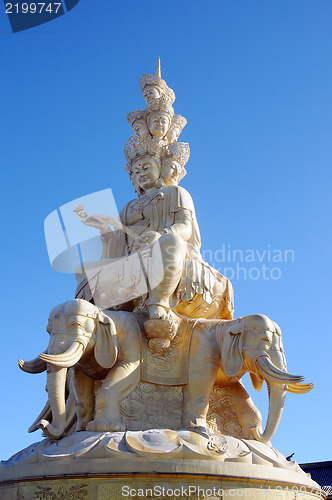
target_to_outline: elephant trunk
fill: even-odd
[[[286,365],[283,356],[275,356],[276,363],[280,365],[284,370],[275,365],[267,355],[262,355],[256,359],[256,364],[260,377],[266,380],[269,396],[269,411],[266,426],[263,433],[259,427],[252,427],[251,431],[255,439],[262,442],[268,442],[274,434],[281,418],[283,410],[285,397],[287,391],[300,394],[310,391],[314,384],[302,384],[303,377],[286,372]]]
[[[255,439],[262,442],[269,442],[277,428],[281,418],[284,406],[284,402],[287,389],[287,383],[297,384],[303,379],[303,377],[290,374],[275,365],[267,355],[263,355],[256,358],[256,363],[260,376],[264,378],[267,384],[269,397],[269,408],[266,426],[263,433],[259,427],[252,427],[251,431]],[[286,371],[286,365],[283,357],[279,353],[275,353],[275,361]]]
[[[268,416],[266,426],[263,433],[259,427],[252,427],[251,429],[254,439],[266,443],[271,439],[275,432],[277,428],[281,418],[283,412],[285,396],[286,395],[287,387],[285,384],[281,383],[271,382],[267,380],[268,391],[269,395],[269,405]]]
[[[59,439],[64,433],[66,426],[65,390],[66,382],[67,368],[48,366],[47,383],[49,401],[52,413],[52,424],[46,420],[41,420],[39,424],[39,428],[43,429],[46,435],[55,439]]]

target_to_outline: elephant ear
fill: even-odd
[[[275,331],[280,338],[282,337],[282,335],[281,330],[278,324],[274,322],[273,322],[275,329]]]
[[[97,323],[96,342],[95,346],[94,351],[95,358],[99,365],[105,369],[110,368],[114,365],[117,358],[118,351],[117,344],[116,330],[114,322],[107,316],[99,311],[97,318]]]
[[[261,390],[263,383],[263,379],[255,374],[251,372],[250,374],[250,378],[253,386],[255,390],[259,392]]]
[[[241,369],[243,364],[242,347],[242,338],[243,328],[241,322],[234,323],[232,320],[233,325],[227,325],[227,323],[223,325],[224,327],[218,336],[217,340],[221,353],[221,363],[224,371],[227,376],[232,377],[238,374]]]

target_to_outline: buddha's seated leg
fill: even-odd
[[[175,234],[166,234],[161,236],[157,243],[153,248],[152,255],[151,264],[148,270],[148,276],[151,289],[148,295],[147,304],[150,319],[155,318],[165,318],[170,307],[170,298],[175,290],[181,278],[183,270],[183,265],[186,254],[186,244],[182,238]]]

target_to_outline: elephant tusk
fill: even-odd
[[[62,354],[54,355],[40,353],[39,357],[45,362],[54,366],[68,368],[75,365],[80,359],[84,349],[84,347],[79,341],[74,341],[70,348],[66,352]]]
[[[306,384],[302,384],[298,383],[293,384],[291,383],[292,384],[287,384],[287,388],[288,392],[296,394],[303,394],[309,392],[314,386],[314,384],[310,383]]]
[[[24,361],[21,359],[19,359],[18,363],[21,370],[25,372],[34,374],[39,373],[41,373],[46,370],[47,367],[45,362],[43,361],[38,357],[30,361]],[[43,352],[46,353],[46,351]]]
[[[261,356],[255,361],[258,367],[261,375],[265,378],[274,382],[284,383],[287,384],[298,383],[303,381],[305,377],[290,374],[281,370],[275,366],[272,362],[269,357],[265,356]]]

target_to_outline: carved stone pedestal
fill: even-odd
[[[309,478],[295,462],[288,462],[279,452],[268,446],[252,440],[242,440],[218,434],[204,436],[187,431],[157,430],[140,432],[94,433],[82,432],[69,435],[58,441],[47,439],[23,450],[7,461],[0,463],[0,500],[87,500],[160,499],[167,498],[171,499],[250,498],[315,499],[324,498],[324,494],[316,483]]]
[[[1,500],[88,500],[123,500],[127,498],[131,500],[147,499],[156,500],[167,499],[171,500],[180,499],[202,500],[232,498],[246,498],[261,499],[265,498],[294,500],[300,498],[304,500],[324,498],[316,486],[291,483],[287,481],[283,482],[283,473],[279,480],[272,481],[249,478],[230,479],[227,475],[182,474],[162,474],[101,475],[72,477],[65,476],[54,478],[16,481],[9,484],[0,485]],[[248,474],[249,468],[244,473]]]

